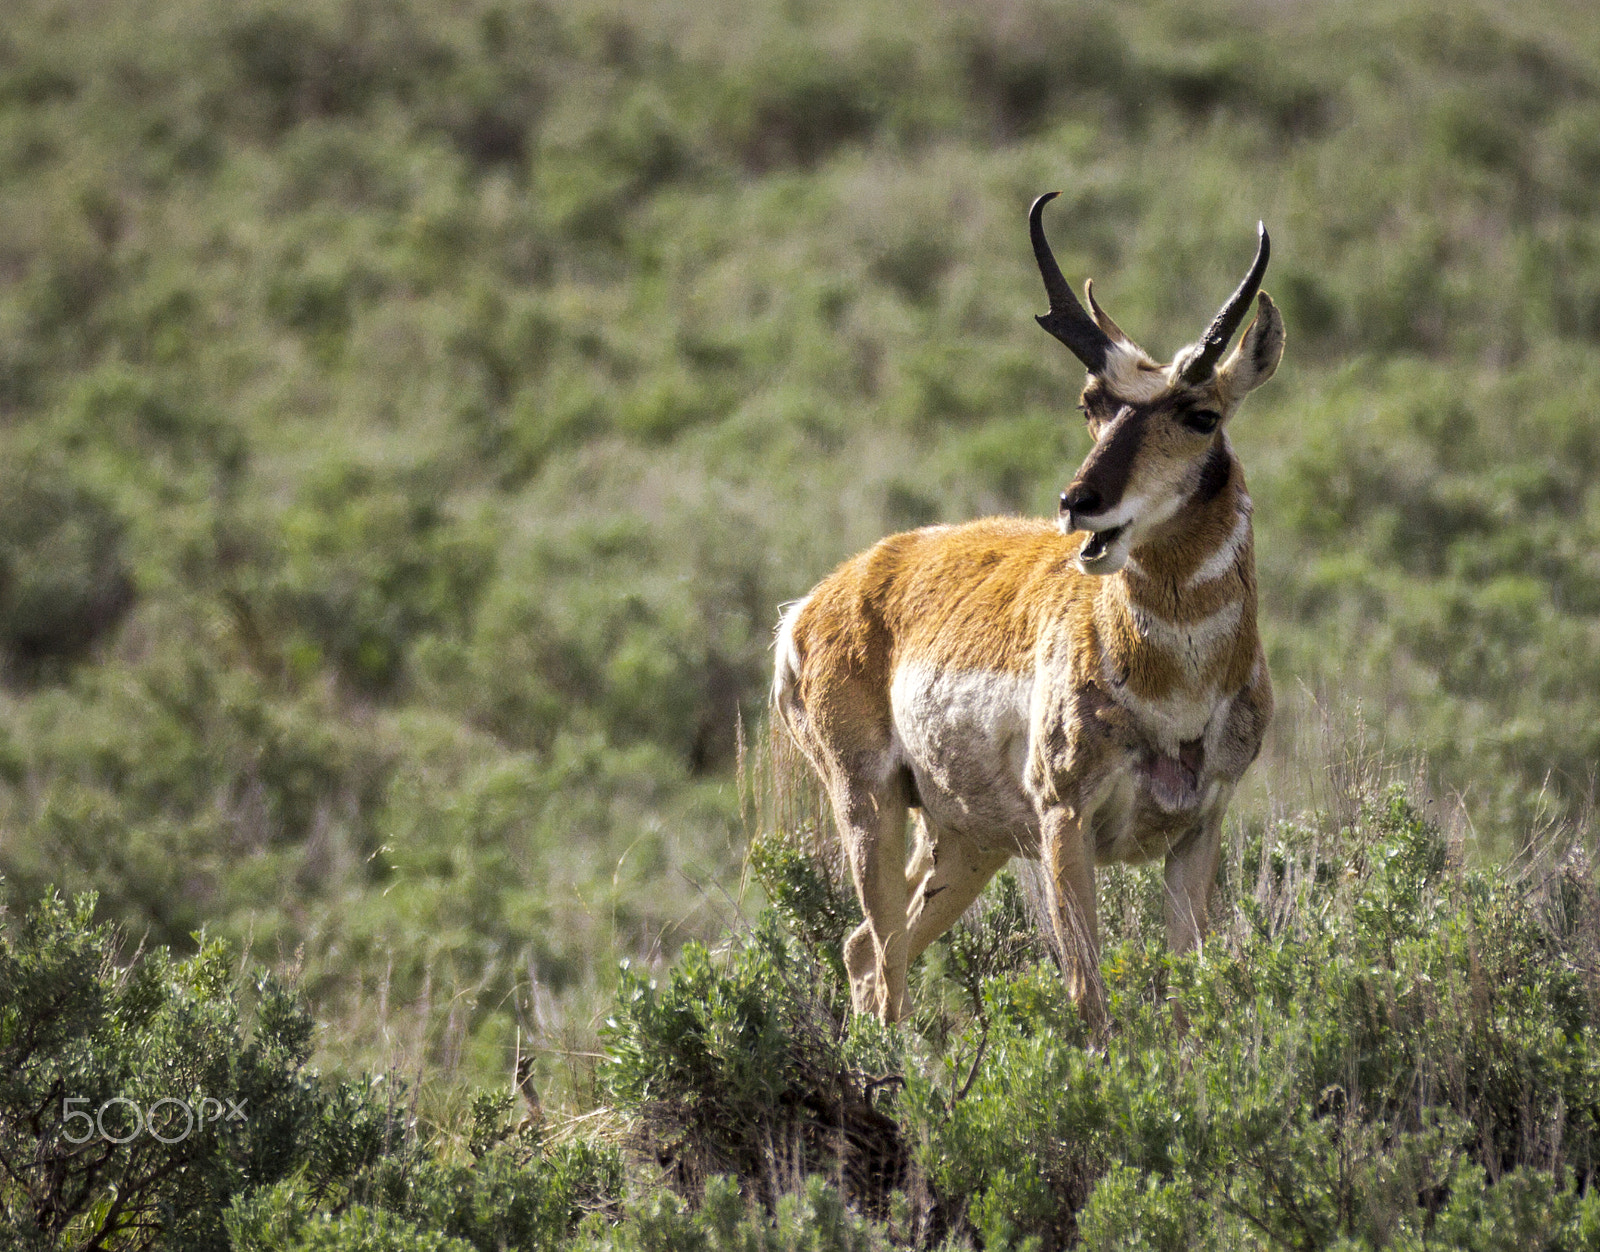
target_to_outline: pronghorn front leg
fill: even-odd
[[[874,1012],[885,1022],[899,1021],[909,1008],[907,973],[908,969],[906,831],[908,806],[897,780],[873,788],[857,783],[832,801],[865,922],[845,942],[844,955],[855,1012]]]
[[[1204,939],[1220,856],[1223,818],[1233,789],[1229,786],[1207,809],[1190,835],[1167,854],[1164,866],[1164,912],[1169,949],[1175,956],[1198,948]],[[1176,995],[1168,995],[1175,1027],[1180,1036],[1187,1033],[1189,1019]]]
[[[1058,804],[1046,809],[1042,817],[1043,858],[1055,896],[1053,920],[1063,956],[1068,990],[1094,1036],[1103,1036],[1107,1022],[1106,988],[1100,971],[1093,849],[1090,842],[1088,812]]]
[[[1171,952],[1182,953],[1199,946],[1204,936],[1220,858],[1223,820],[1238,780],[1258,754],[1273,708],[1273,692],[1264,657],[1258,653],[1251,683],[1224,706],[1222,723],[1208,731],[1207,763],[1215,770],[1215,791],[1201,813],[1196,829],[1169,851],[1165,865],[1165,911],[1167,936]]]
[[[1232,789],[1226,788],[1205,811],[1193,832],[1167,855],[1164,866],[1164,913],[1169,948],[1173,954],[1184,954],[1200,945],[1208,928],[1209,910],[1220,860],[1222,824]]]

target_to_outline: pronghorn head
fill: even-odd
[[[1097,304],[1090,281],[1085,287],[1092,318],[1074,296],[1052,254],[1042,228],[1042,207],[1058,193],[1040,195],[1029,213],[1033,248],[1050,300],[1050,312],[1037,318],[1041,326],[1063,342],[1090,372],[1080,403],[1095,444],[1061,498],[1060,517],[1064,532],[1089,531],[1076,560],[1083,572],[1107,576],[1122,568],[1131,552],[1175,516],[1195,494],[1216,493],[1226,484],[1232,459],[1223,430],[1245,395],[1272,377],[1283,351],[1284,335],[1281,314],[1265,292],[1258,293],[1269,255],[1269,237],[1260,225],[1258,251],[1248,274],[1201,337],[1162,366],[1131,340]],[[1255,299],[1258,313],[1233,353],[1222,358]]]

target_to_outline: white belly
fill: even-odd
[[[989,845],[997,840],[1011,846],[1037,824],[1034,808],[1024,789],[1034,677],[986,670],[939,670],[908,663],[896,672],[891,689],[891,704],[901,752],[914,777],[926,816],[936,826],[962,831]]]

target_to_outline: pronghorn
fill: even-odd
[[[931,526],[887,538],[842,565],[785,612],[778,627],[773,697],[777,712],[826,785],[865,919],[843,948],[855,1009],[895,1021],[907,1012],[909,963],[958,919],[998,869],[1015,854],[1043,860],[1055,897],[1052,916],[1072,997],[1097,1034],[1105,1025],[1105,992],[1099,975],[1094,865],[1165,857],[1166,930],[1174,952],[1200,944],[1218,864],[1223,813],[1239,780],[1257,754],[1273,708],[1270,678],[1257,633],[1251,499],[1225,427],[1245,396],[1273,375],[1285,343],[1281,315],[1260,286],[1270,250],[1264,226],[1250,271],[1200,339],[1160,366],[1103,312],[1086,283],[1090,317],[1066,283],[1045,238],[1041,216],[1048,192],[1030,210],[1030,235],[1051,307],[1038,323],[1067,346],[1089,371],[1080,404],[1095,444],[1060,499],[1059,523],[1008,518]],[[1258,312],[1237,348],[1221,359],[1254,301]],[[907,809],[918,814],[909,866],[906,855]]]

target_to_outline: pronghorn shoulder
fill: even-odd
[[[1077,546],[1052,523],[1034,520],[1004,517],[983,519],[958,526],[916,532],[903,575],[896,583],[888,606],[903,654],[944,667],[987,669],[1016,673],[1031,668],[1041,624],[1059,615],[1063,604],[1080,596],[1085,578],[1072,562]]]
[[[1035,565],[1068,562],[1076,549],[1052,522],[1016,517],[990,517],[958,524],[933,525],[891,535],[842,563],[813,593],[886,596],[894,586],[928,582],[947,583],[952,576],[979,576],[1002,565],[1022,570]]]
[[[1050,521],[1010,517],[991,517],[954,525],[931,526],[889,536],[845,562],[814,589],[797,618],[796,629],[814,641],[830,640],[854,653],[891,643],[899,659],[918,658],[934,665],[1019,672],[1031,666],[1040,622],[1060,613],[1062,604],[1080,597],[1087,579],[1072,563],[1077,544]]]
[[[998,516],[952,525],[930,526],[883,541],[905,557],[907,571],[942,579],[957,571],[981,574],[1003,564],[1021,570],[1037,565],[1069,561],[1077,548],[1067,540],[1055,523],[1040,519]]]

